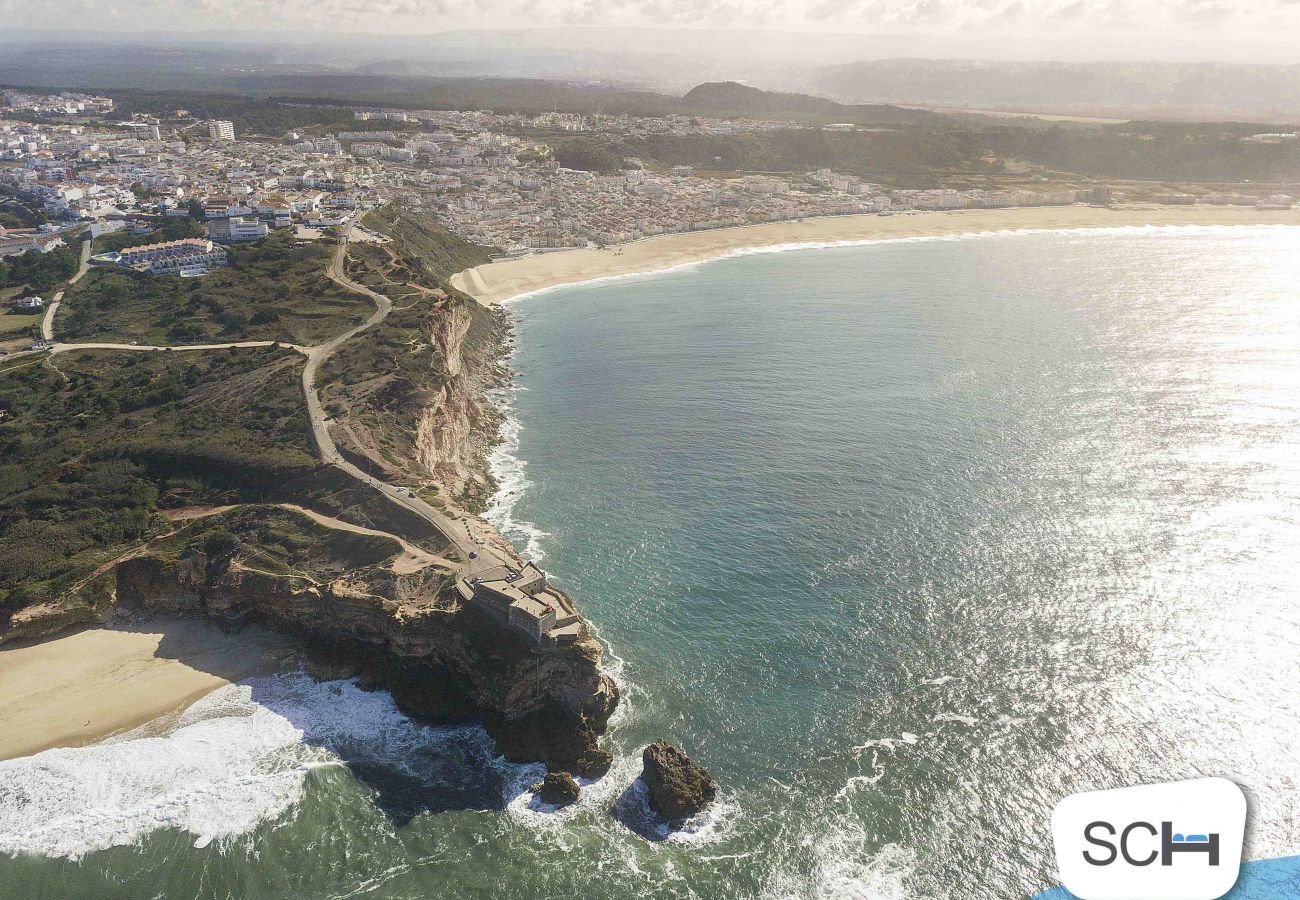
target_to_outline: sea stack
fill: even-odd
[[[690,759],[684,751],[660,740],[647,746],[643,752],[643,778],[649,790],[651,808],[670,822],[677,823],[704,810],[716,798],[717,786],[707,770]]]
[[[576,801],[580,794],[580,787],[572,776],[568,772],[561,771],[557,772],[549,772],[542,783],[533,787],[543,802],[558,807],[566,806]]]

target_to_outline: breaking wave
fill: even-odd
[[[492,393],[491,399],[504,416],[498,432],[498,440],[488,456],[489,471],[497,483],[497,490],[490,498],[482,517],[496,528],[504,537],[524,546],[524,556],[539,563],[546,555],[541,545],[541,539],[549,535],[534,524],[514,519],[515,507],[531,484],[526,475],[526,463],[519,455],[519,437],[522,427],[513,414],[512,395],[521,388],[513,386]]]
[[[865,829],[846,821],[837,821],[822,832],[805,834],[796,850],[802,864],[790,870],[782,870],[773,875],[763,900],[901,900],[910,896],[908,884],[917,863],[913,852],[894,843],[872,850]]]
[[[479,726],[425,727],[406,719],[386,691],[366,692],[350,681],[316,682],[304,673],[253,679],[216,690],[181,713],[91,746],[53,750],[0,763],[0,852],[76,859],[108,847],[133,845],[160,828],[191,833],[198,848],[243,834],[288,814],[303,796],[306,779],[314,767],[344,765],[374,790],[375,803],[400,822],[428,809],[475,806],[501,808],[512,802],[532,767],[512,765],[497,757],[490,737]],[[438,798],[440,806],[430,808],[428,797]]]

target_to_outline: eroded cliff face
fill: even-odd
[[[487,392],[508,376],[495,357],[502,345],[505,326],[486,310],[474,310],[468,301],[453,302],[428,321],[428,340],[437,348],[442,367],[439,388],[430,395],[422,410],[416,426],[415,449],[418,464],[442,486],[445,495],[468,510],[475,511],[483,507],[494,486],[486,470],[486,457],[500,423],[500,414],[487,398]]]
[[[405,578],[380,569],[356,572],[324,585],[249,570],[237,560],[211,560],[196,552],[177,562],[143,556],[123,562],[116,569],[116,605],[127,610],[200,613],[222,622],[254,621],[307,638],[313,647],[312,667],[320,677],[360,677],[363,682],[390,690],[401,709],[420,720],[442,723],[481,719],[505,755],[513,761],[543,760],[551,769],[594,776],[609,766],[610,757],[596,743],[619,699],[616,686],[601,670],[601,646],[589,637],[569,647],[539,649],[505,631],[494,620],[462,604],[443,573],[422,572]]]

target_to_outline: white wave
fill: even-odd
[[[581,789],[578,801],[565,807],[557,807],[543,802],[530,788],[542,780],[546,772],[545,766],[532,766],[516,780],[516,787],[524,787],[507,805],[507,812],[518,824],[553,834],[563,829],[576,818],[591,813],[602,813],[610,808],[616,798],[638,777],[640,761],[639,756],[616,757],[609,771],[598,779],[577,778]]]
[[[619,702],[607,723],[607,729],[611,734],[625,724],[633,714],[637,689],[626,676],[626,662],[600,633],[595,624],[588,621],[588,628],[591,634],[604,648],[602,672],[611,678],[619,692]]]
[[[848,799],[864,788],[878,783],[884,774],[884,768],[879,763],[875,754],[873,755],[872,765],[876,772],[872,775],[859,775],[850,777],[845,784],[834,796],[834,801],[843,801]]]
[[[0,851],[77,858],[108,847],[133,844],[148,832],[167,827],[188,831],[196,836],[196,846],[248,831],[262,820],[276,817],[300,798],[306,765],[313,760],[313,754],[301,752],[301,731],[285,718],[252,701],[248,686],[227,686],[195,704],[177,722],[174,731],[154,737],[125,737],[89,747],[53,750],[0,764]]]
[[[512,766],[494,755],[490,738],[479,727],[431,728],[416,725],[404,716],[386,692],[368,692],[347,681],[317,682],[302,673],[254,679],[217,690],[178,715],[88,747],[52,750],[0,763],[0,853],[78,858],[109,847],[133,845],[155,830],[170,828],[193,834],[196,848],[245,833],[288,812],[302,797],[307,774],[313,767],[360,759],[405,768],[407,760],[438,753],[454,742],[470,756],[509,773]]]
[[[956,722],[970,727],[975,725],[979,719],[973,717],[951,712],[942,712],[933,716],[932,720],[935,722]]]
[[[1112,233],[1122,235],[1194,234],[1218,235],[1236,233],[1245,230],[1285,233],[1300,226],[1282,225],[1100,225],[1050,228],[1018,228],[895,237],[790,242],[727,249],[702,258],[646,270],[608,275],[572,281],[524,292],[502,300],[505,305],[574,287],[600,285],[676,273],[719,260],[755,255],[825,249],[920,243],[945,243],[1035,235],[1091,236]]]
[[[727,794],[720,792],[708,808],[673,827],[651,808],[648,787],[638,773],[623,792],[619,795],[614,807],[616,819],[638,834],[676,844],[693,845],[711,844],[722,841],[732,833],[741,815],[741,806]],[[640,761],[638,756],[635,761],[639,767]]]
[[[526,462],[519,457],[519,435],[523,427],[513,415],[512,394],[520,388],[513,387],[494,393],[491,398],[503,414],[497,442],[488,456],[489,470],[499,487],[489,500],[482,517],[508,539],[524,545],[524,556],[538,563],[547,555],[541,546],[541,539],[549,535],[532,523],[514,519],[515,507],[531,484],[526,475]]]
[[[772,900],[901,900],[909,896],[908,883],[917,861],[913,852],[894,843],[873,849],[863,828],[846,820],[836,820],[821,832],[805,834],[794,855],[800,859],[776,872],[763,896]]]

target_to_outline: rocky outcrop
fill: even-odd
[[[580,794],[580,788],[575,779],[568,772],[553,772],[547,774],[543,782],[533,787],[542,802],[555,806],[561,807],[566,806],[576,801]]]
[[[520,762],[541,760],[552,770],[595,775],[608,768],[610,756],[596,745],[619,699],[616,686],[601,670],[601,645],[588,636],[570,646],[539,648],[517,637],[476,609],[462,605],[445,574],[433,569],[402,578],[383,568],[355,570],[330,583],[320,584],[248,569],[235,560],[208,560],[199,553],[175,561],[143,556],[123,562],[116,570],[117,604],[128,610],[200,613],[224,623],[253,621],[306,638],[312,645],[310,668],[321,677],[359,677],[364,684],[387,688],[405,713],[436,724],[481,719],[507,759]]]
[[[660,740],[647,746],[643,752],[643,770],[642,777],[648,788],[650,804],[655,811],[670,822],[679,822],[704,810],[716,797],[717,787],[708,771],[691,760],[684,751]]]

